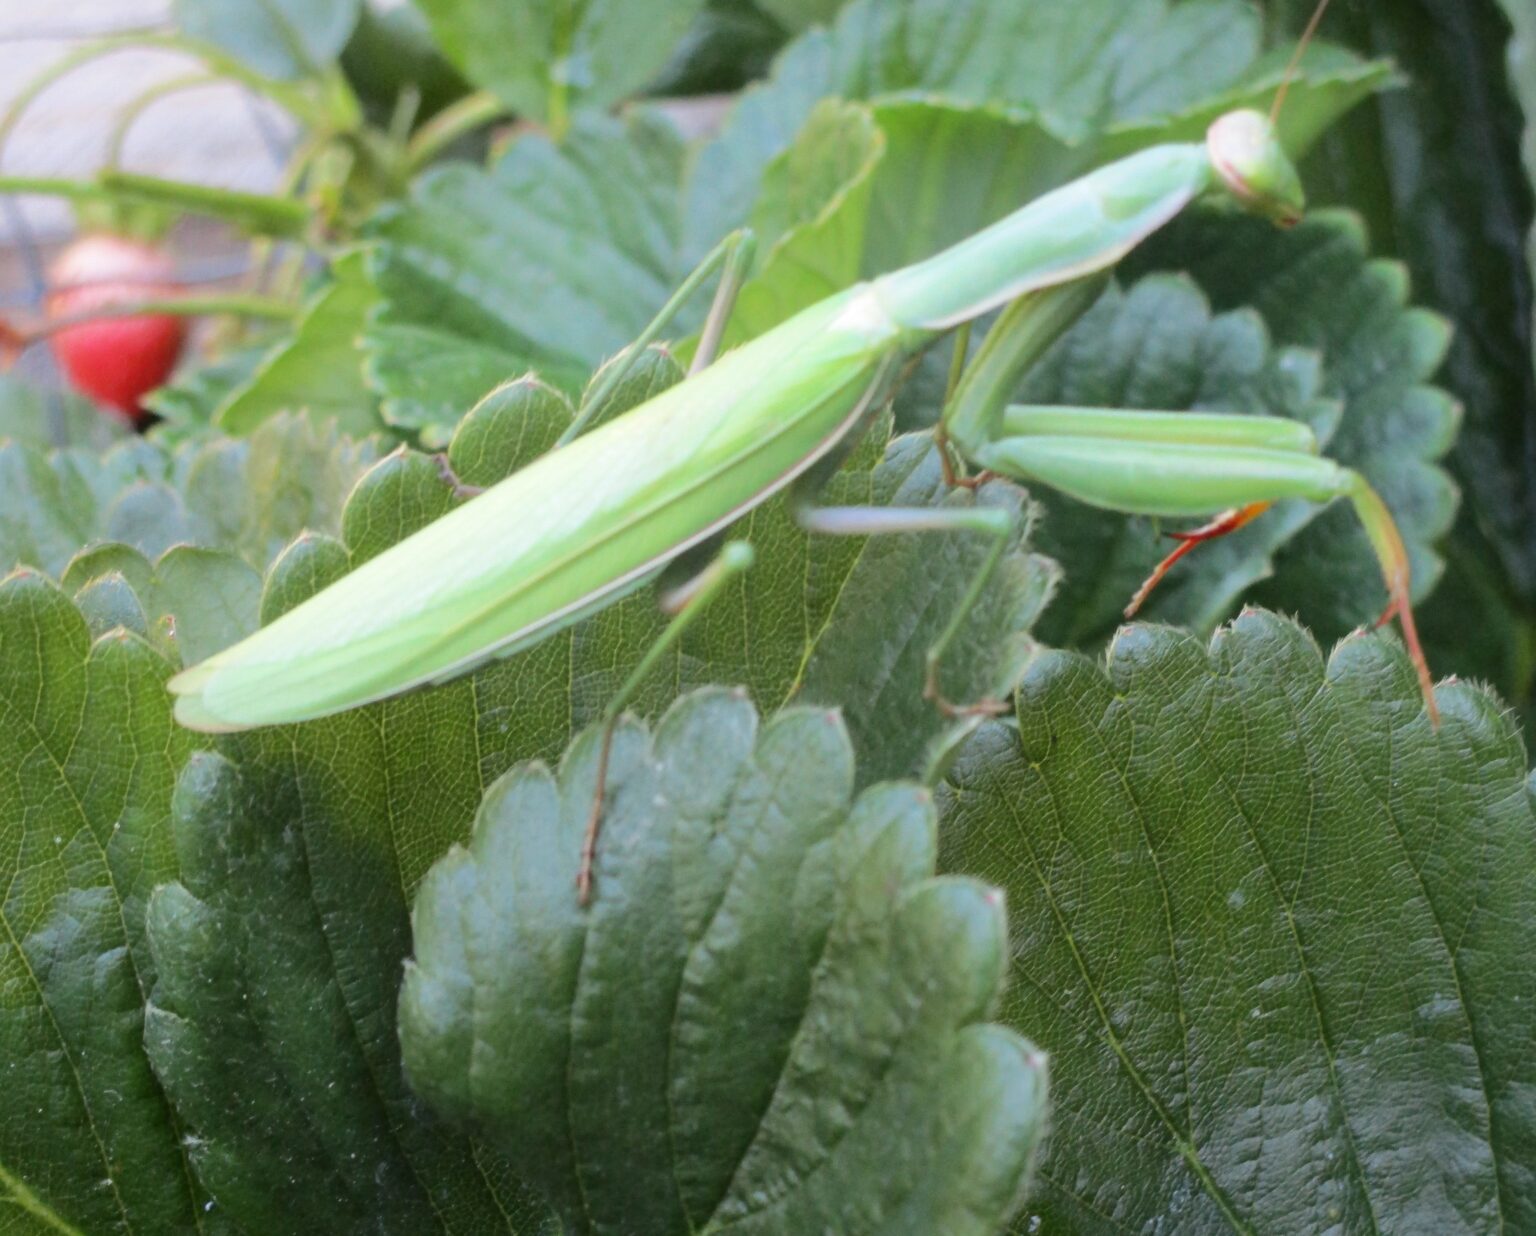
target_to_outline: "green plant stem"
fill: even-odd
[[[345,75],[336,65],[330,64],[318,79],[323,93],[323,108],[330,121],[330,127],[337,132],[348,133],[355,132],[363,127],[363,106]]]
[[[113,194],[96,181],[76,180],[61,178],[21,176],[0,176],[0,193],[24,194],[67,198],[76,201],[97,201],[110,199]]]
[[[16,332],[16,342],[25,346],[64,330],[92,321],[143,316],[200,316],[226,314],[275,320],[291,320],[300,314],[300,308],[291,302],[250,294],[233,293],[219,295],[155,297],[103,306],[51,319],[23,332]]]
[[[187,74],[165,80],[146,90],[123,107],[108,140],[106,166],[113,169],[120,168],[124,148],[129,132],[146,110],[160,100],[178,93],[217,82],[221,79],[214,74],[204,72]]]
[[[289,239],[301,239],[308,229],[312,213],[304,203],[290,198],[224,189],[120,171],[103,171],[96,181],[109,195],[171,207],[189,212],[223,219],[254,232]],[[0,178],[0,189],[4,189],[4,178]]]
[[[77,68],[97,58],[130,48],[147,48],[178,51],[202,60],[216,75],[232,79],[271,99],[306,124],[323,125],[332,118],[330,108],[318,103],[299,87],[267,78],[251,70],[213,45],[178,34],[142,31],[110,36],[85,44],[55,61],[31,80],[15,97],[0,124],[0,159],[14,129],[31,104],[42,92]]]
[[[446,108],[421,127],[407,145],[407,164],[410,171],[417,171],[455,141],[486,124],[510,114],[510,109],[501,99],[486,90],[469,95]]]

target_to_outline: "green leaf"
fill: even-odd
[[[46,454],[20,445],[0,443],[0,565],[30,564],[58,577],[78,549],[105,541],[126,543],[151,560],[181,543],[237,549],[252,566],[262,569],[299,531],[335,531],[344,500],[359,475],[379,454],[376,440],[356,441],[339,434],[334,424],[318,428],[301,416],[282,415],[265,422],[247,439],[188,440],[173,452],[132,437],[99,456],[76,450]]]
[[[144,400],[145,406],[164,419],[150,429],[150,438],[159,445],[172,446],[179,441],[206,433],[220,404],[235,390],[248,382],[273,345],[269,342],[244,344],[225,351],[212,359],[181,367],[167,384],[150,393]]]
[[[9,440],[44,450],[61,447],[78,447],[103,450],[130,432],[122,419],[103,412],[85,399],[63,391],[44,391],[9,374],[0,373],[0,440]]]
[[[827,25],[835,18],[839,10],[844,6],[845,0],[761,0],[760,7],[787,29],[798,32],[814,25]]]
[[[201,1174],[221,1206],[258,1215],[257,1229],[283,1225],[262,1199],[292,1165],[283,1148],[326,1142],[325,1154],[303,1154],[305,1202],[292,1202],[294,1229],[306,1230],[327,1203],[342,1215],[357,1214],[364,1171],[332,1146],[393,1145],[385,1154],[387,1183],[421,1213],[404,1173],[458,1181],[467,1213],[477,1214],[486,1189],[507,1198],[496,1161],[485,1167],[492,1186],[459,1179],[461,1161],[393,1088],[400,1072],[390,1025],[412,896],[431,862],[466,833],[484,791],[519,759],[558,756],[576,729],[593,721],[666,620],[644,591],[528,651],[455,683],[307,724],[226,739],[217,775],[200,772],[183,783],[182,841],[210,852],[182,858],[192,900],[169,890],[152,938],[168,985],[157,1006],[176,1012],[154,1056],[186,1116]],[[783,501],[754,511],[744,529],[762,551],[763,564],[713,607],[647,683],[634,707],[657,713],[683,691],[718,676],[745,682],[771,706],[790,696],[848,701],[859,744],[872,753],[863,778],[924,772],[975,723],[948,723],[920,698],[922,653],[944,624],[987,547],[959,537],[810,538],[795,526]],[[435,517],[455,499],[440,467],[426,456],[400,450],[382,461],[356,486],[340,522],[344,539],[305,536],[268,573],[261,609],[268,621],[357,563]],[[946,689],[1007,693],[1031,648],[1019,628],[1042,606],[1052,575],[1020,545],[1011,552],[945,667]],[[459,474],[485,484],[539,449],[569,412],[563,397],[525,380],[491,395],[467,419],[448,449]],[[832,501],[970,501],[944,494],[927,442],[905,438],[882,457],[883,436],[871,433],[829,495]],[[229,1079],[247,1075],[262,1092],[287,1096],[251,1111],[216,1102]],[[679,373],[674,362],[657,352],[624,397],[640,398]],[[987,500],[1020,503],[1018,491],[999,487]],[[268,1026],[289,1025],[273,1042]]]
[[[561,131],[570,112],[603,109],[632,95],[660,70],[703,6],[703,0],[417,0],[443,53],[474,83],[494,92],[519,114]]]
[[[488,1132],[554,1205],[568,1231],[684,1233],[702,1230],[990,1233],[1014,1208],[1045,1115],[1045,1060],[1023,1039],[986,1024],[1002,974],[1006,933],[1000,899],[978,882],[932,878],[937,826],[928,795],[913,786],[880,785],[853,799],[853,751],[835,713],[793,709],[762,727],[743,694],[716,690],[685,697],[659,722],[654,736],[631,724],[616,737],[593,904],[579,909],[573,884],[594,785],[595,733],[576,743],[555,778],[543,765],[519,766],[489,789],[468,850],[455,847],[425,878],[412,916],[416,957],[408,966],[400,1013],[404,1061],[414,1087],[439,1108]]]
[[[1320,397],[1321,365],[1315,352],[1273,348],[1263,322],[1251,309],[1212,316],[1207,300],[1186,277],[1150,276],[1126,291],[1112,290],[1069,331],[1025,380],[1018,397],[1024,403],[1260,414],[1300,420],[1312,426],[1325,449],[1339,419],[1340,404]],[[1044,639],[1059,646],[1096,646],[1121,624],[1125,605],[1173,544],[1164,538],[1168,525],[1091,508],[1036,485],[1030,491],[1045,509],[1035,543],[1065,567],[1065,578],[1040,630]],[[1238,532],[1202,547],[1183,562],[1149,597],[1145,616],[1206,631],[1231,614],[1242,596],[1273,572],[1272,555],[1317,514],[1315,505],[1287,502]],[[1368,545],[1351,565],[1358,578],[1370,579],[1379,569]]]
[[[381,427],[376,408],[377,398],[363,379],[361,337],[370,311],[379,298],[368,276],[365,252],[353,249],[331,263],[332,282],[311,297],[293,333],[270,350],[248,379],[222,397],[212,419],[230,435],[248,435],[258,424],[283,411],[304,411],[317,421],[334,419],[340,432],[363,438]]]
[[[365,336],[370,381],[383,393],[385,419],[441,443],[462,414],[491,388],[536,366],[544,379],[573,394],[595,366],[638,335],[678,282],[676,190],[684,151],[674,135],[655,120],[635,119],[626,125],[596,117],[579,122],[565,143],[557,146],[542,136],[525,135],[487,172],[459,163],[430,172],[417,183],[409,201],[384,208],[370,231],[379,242],[370,270],[384,300]]]
[[[1515,38],[1495,3],[1454,0],[1407,0],[1396,4],[1335,5],[1324,29],[1368,54],[1392,56],[1412,83],[1408,89],[1383,94],[1328,137],[1307,172],[1318,198],[1360,211],[1379,250],[1404,260],[1412,272],[1416,299],[1448,316],[1456,328],[1447,358],[1445,382],[1467,408],[1453,463],[1479,531],[1458,530],[1459,552],[1478,553],[1469,543],[1476,535],[1489,538],[1531,623],[1536,594],[1536,554],[1528,531],[1536,517],[1536,472],[1530,467],[1529,409],[1536,404],[1536,376],[1532,364],[1532,281],[1527,238],[1533,223],[1532,181],[1520,169],[1522,88],[1530,118],[1531,77],[1520,61],[1532,35],[1529,5],[1505,3],[1515,18]],[[1308,19],[1312,0],[1271,1],[1293,29]]]
[[[832,30],[811,30],[792,43],[776,62],[769,82],[743,93],[721,134],[700,152],[686,203],[687,230],[697,255],[747,216],[765,166],[790,145],[821,98],[870,99],[921,92],[953,104],[1007,109],[1017,118],[1040,111],[1052,132],[1073,140],[1114,124],[1181,110],[1236,86],[1257,51],[1258,22],[1251,7],[1233,0],[1200,0],[1179,6],[1170,19],[1165,0],[1096,0],[1070,5],[1038,0],[856,0],[844,8]]]
[[[178,455],[175,478],[188,508],[193,540],[199,545],[234,549],[259,569],[264,569],[291,539],[303,531],[334,532],[339,526],[343,506],[357,480],[382,452],[378,438],[353,439],[340,431],[334,422],[318,427],[305,417],[284,414],[265,421],[246,438],[214,441]]]
[[[12,443],[0,443],[0,561],[7,569],[25,562],[47,569],[59,569],[73,551],[89,537],[95,507],[88,490],[84,493],[66,491],[42,452]]]
[[[182,527],[175,497],[163,484],[167,464],[162,454],[138,438],[131,438],[98,457],[79,450],[49,454],[17,443],[0,443],[0,565],[7,569],[25,563],[57,575],[79,547],[105,535],[110,526],[125,530],[134,522],[147,540],[156,541],[162,550]],[[148,504],[158,506],[162,521],[146,520]]]
[[[91,617],[106,605],[106,615],[118,617],[100,628],[125,624],[185,664],[193,664],[256,630],[262,578],[250,565],[232,553],[183,545],[168,550],[153,566],[137,550],[125,545],[108,543],[79,553],[65,570],[59,583],[74,595],[95,631],[101,620]],[[100,600],[89,606],[84,598],[111,576],[132,589],[133,606],[112,587],[110,601]]]
[[[170,668],[143,640],[118,628],[92,642],[83,619],[58,589],[34,572],[19,572],[0,583],[0,879],[6,890],[0,910],[0,1051],[8,1084],[0,1088],[0,1199],[7,1203],[5,1226],[18,1232],[194,1229],[196,1203],[175,1119],[149,1067],[142,1044],[142,1001],[156,974],[143,937],[144,906],[153,888],[178,873],[165,825],[175,773],[191,748],[193,736],[173,724],[164,683]]]
[[[324,791],[329,773],[279,738],[250,744],[246,770],[206,753],[190,762],[177,785],[172,826],[182,878],[157,890],[149,906],[146,931],[159,973],[145,1016],[144,1045],[186,1128],[189,1157],[221,1213],[248,1231],[535,1232],[534,1215],[496,1155],[435,1127],[402,1086],[393,1020],[398,967],[408,931],[397,855],[388,832],[340,830],[329,794],[305,801],[302,790]],[[428,844],[431,835],[417,827],[411,845]],[[386,793],[374,805],[399,810]]]
[[[424,177],[409,202],[386,208],[369,233],[378,242],[371,271],[384,300],[365,337],[370,382],[384,394],[384,418],[438,446],[462,412],[491,388],[531,367],[570,394],[589,370],[637,335],[691,266],[728,231],[752,218],[765,249],[779,243],[783,228],[827,224],[807,280],[798,280],[800,249],[780,253],[777,266],[794,287],[771,293],[777,318],[861,275],[930,253],[1107,157],[1176,137],[1197,138],[1214,113],[1211,93],[1229,86],[1252,55],[1248,44],[1249,11],[1219,30],[1194,24],[1168,35],[1170,49],[1205,37],[1231,64],[1195,75],[1202,107],[1176,117],[1117,130],[1110,146],[1072,145],[1019,115],[1013,79],[954,66],[955,48],[929,72],[897,73],[896,26],[856,5],[846,11],[839,29],[861,20],[879,27],[885,75],[867,67],[852,33],[835,81],[815,47],[787,53],[773,85],[748,93],[725,132],[689,163],[671,130],[657,117],[637,112],[626,126],[594,117],[579,121],[562,144],[525,134],[488,173],[458,164]],[[868,124],[832,103],[798,149],[791,142],[824,91],[872,95],[916,86],[984,97],[1005,90],[1008,112],[979,103],[913,104],[878,114],[902,151],[875,192],[883,226],[865,229],[860,188],[879,153],[836,124]],[[1300,80],[1288,111],[1305,136],[1381,84],[1383,69],[1348,63]],[[913,186],[936,142],[935,160],[955,163],[955,209],[931,189],[939,176]],[[936,10],[915,2],[911,38],[934,27],[948,40]],[[1221,107],[1268,97],[1273,79],[1261,91],[1221,96]],[[1032,3],[1024,7],[1062,39],[1059,19]],[[1158,6],[1142,3],[1137,18],[1115,18],[1134,32]],[[1184,7],[1211,17],[1231,8],[1224,0]],[[1151,96],[1119,78],[1125,100]],[[978,113],[972,121],[952,119],[951,109]],[[746,320],[765,319],[760,307],[746,306]],[[1116,115],[1141,115],[1130,100]],[[761,204],[752,207],[772,163]],[[1085,26],[1074,34],[1096,47]],[[698,321],[685,313],[680,334]]]
[[[1003,1013],[1052,1053],[1053,1130],[1031,1214],[1015,1230],[1095,1233],[1167,1227],[1180,1232],[1525,1231],[1536,1222],[1536,1120],[1529,1099],[1536,1073],[1529,995],[1536,977],[1529,940],[1536,923],[1536,830],[1521,738],[1493,698],[1467,685],[1441,687],[1442,728],[1430,727],[1409,663],[1396,642],[1376,634],[1347,639],[1325,665],[1314,643],[1292,623],[1253,611],[1209,645],[1164,628],[1130,627],[1111,646],[1107,667],[1069,653],[1042,656],[1019,691],[1017,725],[993,725],[955,765],[941,865],[1001,884],[1008,892],[1015,971]]]
[[[358,18],[362,0],[175,0],[173,13],[183,33],[216,44],[261,73],[279,79],[321,76],[345,45]]]
[[[1341,418],[1326,447],[1327,455],[1361,472],[1384,499],[1399,524],[1412,564],[1414,597],[1423,599],[1438,580],[1443,565],[1434,548],[1454,519],[1459,494],[1448,476],[1434,464],[1454,443],[1461,409],[1445,391],[1430,384],[1442,364],[1450,336],[1448,324],[1435,313],[1408,305],[1408,273],[1396,262],[1368,258],[1368,241],[1358,217],[1340,211],[1317,211],[1291,232],[1281,232],[1256,219],[1196,211],[1180,219],[1127,261],[1128,270],[1168,269],[1189,271],[1220,312],[1244,307],[1257,310],[1277,345],[1315,349],[1323,359],[1323,394],[1343,401]],[[1379,615],[1387,598],[1366,537],[1349,505],[1337,502],[1321,512],[1276,553],[1274,577],[1248,594],[1255,602],[1299,613],[1322,638],[1335,638]]]
[[[1215,116],[1264,94],[1251,91],[1209,101],[1185,113],[1107,130],[1080,142],[1067,142],[1046,125],[1011,109],[925,97],[860,104],[820,103],[800,133],[762,170],[753,219],[765,241],[777,237],[742,294],[731,338],[748,338],[860,278],[868,278],[929,257],[1098,166],[1160,143],[1199,139]],[[1288,113],[1296,119],[1298,141],[1306,140],[1383,84],[1384,68],[1350,63],[1334,71],[1315,71],[1295,84]],[[707,167],[709,148],[700,154],[700,169]]]

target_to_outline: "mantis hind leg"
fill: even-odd
[[[870,535],[921,532],[971,532],[991,539],[986,555],[940,634],[926,650],[923,694],[946,716],[995,715],[1007,709],[1004,702],[988,698],[967,703],[954,703],[944,694],[941,684],[941,666],[944,655],[959,634],[1018,532],[1017,520],[1011,512],[997,507],[931,508],[841,507],[799,507],[796,512],[797,522],[809,532],[834,535]]]
[[[615,729],[624,710],[663,655],[675,645],[689,627],[733,578],[750,568],[755,554],[748,542],[728,541],[716,558],[698,576],[663,598],[663,608],[672,614],[671,620],[606,706],[600,720],[601,733],[592,806],[585,830],[576,887],[581,905],[586,905],[591,898],[593,866],[604,807],[607,777]]]
[[[1274,505],[1271,501],[1261,501],[1223,511],[1205,525],[1188,531],[1174,532],[1166,534],[1181,543],[1161,560],[1139,587],[1124,610],[1124,616],[1129,619],[1134,617],[1151,593],[1178,561],[1191,552],[1199,545],[1234,532],[1265,513]]]
[[[1042,410],[1010,409],[1007,418],[1016,424],[1039,414],[1042,432],[1001,438],[978,448],[979,462],[1003,475],[1043,484],[1093,506],[1122,513],[1176,518],[1219,515],[1159,565],[1133,601],[1133,608],[1192,545],[1235,530],[1279,500],[1294,499],[1321,504],[1348,497],[1375,552],[1390,600],[1385,618],[1398,618],[1430,718],[1438,724],[1438,707],[1411,609],[1409,557],[1390,511],[1362,475],[1305,449],[1279,449],[1267,443],[1284,425],[1261,418],[1207,418],[1191,422],[1192,435],[1179,429],[1176,414],[1153,414],[1167,421],[1167,432],[1154,421],[1136,423],[1137,413],[1083,410],[1097,432],[1077,436],[1059,432],[1070,423],[1070,409],[1049,409],[1049,426]],[[1130,432],[1113,435],[1112,416],[1130,422]]]

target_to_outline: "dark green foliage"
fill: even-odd
[[[1224,109],[1268,106],[1308,0],[689,0],[685,3],[422,0],[406,68],[372,84],[374,110],[419,69],[454,94],[444,58],[521,114],[484,163],[440,162],[385,204],[322,265],[299,318],[182,374],[153,400],[167,420],[144,439],[0,381],[0,1231],[53,1232],[963,1233],[1524,1231],[1536,1227],[1531,1013],[1536,858],[1527,759],[1512,719],[1481,684],[1442,684],[1436,732],[1394,637],[1363,635],[1318,652],[1381,608],[1376,565],[1347,508],[1292,504],[1183,563],[1147,612],[1165,625],[1119,628],[1118,610],[1164,545],[1157,528],[998,481],[974,494],[945,487],[929,435],[946,382],[947,348],[928,356],[820,495],[829,504],[1004,506],[1019,533],[941,666],[949,697],[1012,701],[1012,717],[943,716],[922,698],[923,659],[987,549],[973,536],[807,537],[781,496],[738,522],[758,558],[656,667],[617,736],[591,906],[578,905],[573,881],[593,792],[594,722],[667,621],[647,589],[474,676],[303,725],[213,739],[176,728],[163,684],[553,447],[590,385],[723,234],[750,222],[760,242],[727,342],[744,340],[830,292],[932,253],[1097,165],[1159,142],[1196,140]],[[1492,679],[1523,705],[1536,661],[1530,585],[1531,235],[1536,32],[1518,0],[1337,3],[1323,31],[1343,47],[1308,54],[1281,119],[1318,209],[1290,235],[1226,210],[1197,209],[1146,244],[1019,390],[1021,400],[1292,416],[1379,487],[1404,528],[1434,667]],[[183,23],[280,83],[277,96],[342,125],[350,102],[331,74],[360,2],[177,0]],[[594,422],[617,416],[683,379],[706,294],[638,361]],[[709,136],[689,143],[647,93],[742,83],[784,50]],[[377,194],[406,173],[370,148],[356,172]],[[703,545],[662,578],[677,583],[716,549]]]

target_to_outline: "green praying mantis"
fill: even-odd
[[[177,720],[194,730],[227,731],[313,719],[447,680],[529,647],[654,579],[666,565],[791,484],[804,527],[829,534],[964,530],[991,539],[983,564],[928,654],[924,694],[947,713],[998,711],[995,700],[956,704],[942,694],[942,658],[1016,533],[1012,514],[993,506],[904,509],[812,506],[814,490],[890,395],[904,366],[940,338],[995,310],[1002,310],[975,357],[952,384],[935,434],[949,480],[973,488],[996,476],[1049,485],[1087,503],[1125,513],[1211,521],[1188,534],[1133,600],[1127,616],[1168,568],[1199,541],[1232,531],[1280,500],[1351,501],[1378,557],[1391,602],[1381,621],[1398,618],[1432,720],[1439,720],[1432,685],[1410,609],[1408,556],[1388,509],[1360,475],[1322,456],[1308,427],[1278,418],[1009,405],[1020,376],[1096,298],[1115,263],[1198,198],[1221,194],[1280,225],[1294,225],[1305,208],[1299,176],[1278,142],[1273,117],[1243,109],[1218,118],[1204,141],[1145,149],[1048,194],[937,256],[847,289],[716,358],[730,304],[751,258],[748,236],[729,237],[684,285],[628,355],[634,358],[701,282],[724,271],[688,379],[625,414],[582,433],[624,371],[617,365],[594,388],[558,447],[373,559],[248,638],[171,679]],[[749,544],[730,540],[697,579],[665,600],[673,619],[605,710],[596,792],[577,881],[582,902],[589,897],[613,727],[644,676],[725,584],[753,561]]]

